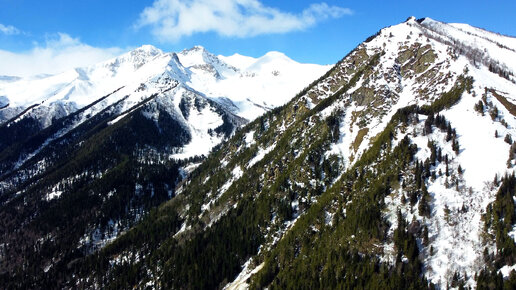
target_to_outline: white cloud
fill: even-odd
[[[20,32],[20,30],[15,27],[10,25],[6,26],[0,23],[0,33],[2,33],[6,35],[12,35],[19,34]]]
[[[17,53],[3,50],[0,50],[0,75],[21,76],[27,76],[39,74],[53,74],[65,71],[72,68],[90,65],[116,56],[124,52],[119,48],[101,48],[93,47],[83,43],[78,39],[63,33],[58,34],[46,40],[44,45],[35,44],[31,50],[24,52]]]
[[[352,14],[351,9],[328,5],[324,3],[313,4],[298,14],[288,13],[275,8],[265,6],[258,0],[156,0],[153,5],[144,9],[135,27],[139,28],[147,26],[152,27],[152,33],[163,41],[178,41],[181,37],[204,32],[214,32],[222,36],[231,37],[250,37],[264,34],[283,33],[305,29],[312,26],[325,19],[336,18]]]

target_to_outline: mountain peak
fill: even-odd
[[[199,45],[195,45],[195,46],[191,48],[194,50],[206,50],[203,46]]]
[[[152,45],[146,44],[147,45],[143,45],[131,51],[131,55],[140,55],[142,54],[150,56],[155,56],[163,53],[163,51],[159,49]]]
[[[206,62],[206,59],[216,57],[208,51],[202,46],[198,45],[188,49],[183,49],[180,53],[179,51],[178,55],[182,61],[184,65],[189,66],[193,65],[189,62],[195,62],[195,64],[203,63]]]
[[[257,63],[267,63],[272,62],[276,63],[276,62],[280,61],[283,63],[294,63],[295,61],[288,57],[288,56],[281,52],[275,51],[270,51],[258,59]]]
[[[206,48],[200,45],[196,45],[192,47],[187,49],[183,49],[180,53],[181,54],[189,54],[198,52],[203,53],[209,53],[206,49]]]
[[[186,67],[198,69],[203,70],[212,74],[218,78],[222,76],[226,72],[234,73],[237,69],[227,64],[223,61],[217,56],[208,51],[204,47],[197,45],[189,49],[185,49],[178,54],[181,63]]]
[[[284,58],[288,58],[284,53],[277,51],[270,51],[266,53],[265,56],[272,57]]]
[[[122,55],[114,58],[103,63],[100,63],[100,65],[106,67],[110,67],[111,71],[114,72],[127,65],[131,66],[133,68],[130,70],[136,70],[145,64],[151,61],[158,56],[164,54],[163,51],[151,45],[143,45]]]
[[[411,16],[407,18],[405,22],[415,22],[416,21],[416,17],[412,16]]]

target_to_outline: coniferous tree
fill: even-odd
[[[478,113],[482,114],[483,117],[484,113],[484,106],[482,100],[479,101],[479,102],[475,104],[474,108]]]
[[[428,192],[425,184],[423,183],[421,191],[421,200],[420,198],[418,209],[419,213],[421,216],[430,217],[431,210],[430,207],[430,196]]]
[[[504,139],[505,142],[511,145],[512,145],[513,141],[511,136],[510,134],[506,134],[505,138]]]

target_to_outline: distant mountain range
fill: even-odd
[[[0,122],[4,123],[30,106],[35,105],[46,107],[47,111],[66,113],[75,111],[116,90],[123,88],[117,95],[133,95],[137,89],[140,93],[138,97],[132,97],[131,104],[136,103],[147,93],[159,91],[155,84],[162,78],[170,78],[178,82],[180,86],[226,105],[241,117],[252,120],[269,109],[285,103],[307,84],[326,72],[331,67],[312,64],[299,64],[280,52],[270,52],[258,59],[237,54],[228,57],[213,55],[200,45],[177,53],[166,53],[150,45],[145,45],[117,58],[89,67],[79,68],[56,75],[48,75],[25,78],[2,76],[0,80],[0,94],[3,104],[9,104],[9,109],[1,111]],[[63,115],[49,115],[46,119],[59,118]],[[50,123],[42,121],[43,128]],[[153,88],[143,88],[150,84]]]
[[[516,179],[514,171],[516,159],[516,39],[469,26],[410,17],[404,23],[378,30],[331,68],[298,64],[276,51],[257,59],[236,55],[229,57],[214,56],[200,47],[169,55],[147,45],[114,60],[93,67],[44,78],[0,80],[0,100],[3,104],[0,148],[0,282],[8,287],[48,288],[229,289],[261,288],[276,289],[320,288],[411,289],[445,288],[512,289],[516,286]]]

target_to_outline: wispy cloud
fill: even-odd
[[[0,23],[0,33],[7,35],[13,35],[20,34],[21,32],[20,30],[13,26],[9,25],[6,26],[6,25]]]
[[[266,6],[258,0],[156,0],[152,6],[145,8],[135,26],[137,28],[150,26],[154,35],[163,41],[176,41],[185,36],[189,36],[196,33],[214,32],[222,36],[243,38],[266,34],[276,34],[302,30],[315,25],[321,21],[332,18],[339,18],[353,13],[351,9],[320,3],[313,4],[297,14],[281,11],[279,9]]]
[[[0,75],[23,76],[27,76],[39,74],[53,74],[65,71],[72,68],[90,65],[116,56],[124,52],[119,48],[101,48],[95,47],[82,43],[78,38],[74,38],[65,33],[58,33],[46,39],[48,40],[42,45],[36,43],[33,48],[25,52],[12,52],[4,50],[0,50]]]

